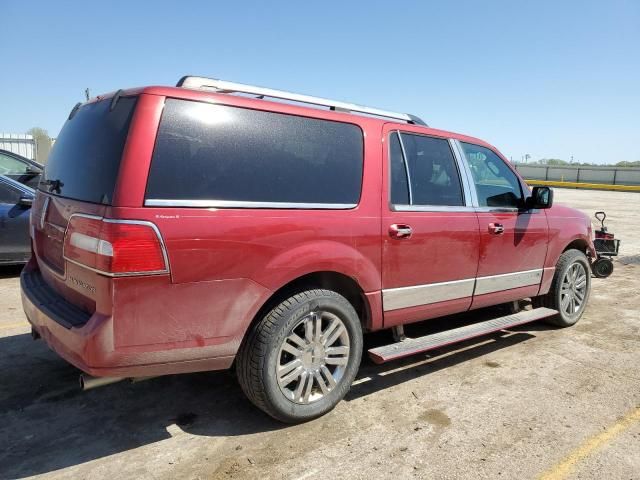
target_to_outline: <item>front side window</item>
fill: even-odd
[[[24,174],[28,173],[28,164],[20,161],[10,156],[0,153],[0,174],[5,175],[9,175]]]
[[[393,132],[390,137],[391,177],[391,200],[394,205],[439,206],[464,206],[464,198],[460,176],[448,140],[420,135]],[[407,188],[406,181],[408,176],[410,188]]]
[[[516,175],[495,152],[485,147],[463,142],[461,142],[462,147],[474,181],[477,193],[479,206],[516,208],[521,204],[522,194],[520,183]]]
[[[153,205],[153,200],[159,199],[173,201],[199,201],[209,205],[234,206],[241,202],[288,205],[295,204],[325,205],[329,208],[351,208],[360,201],[363,167],[363,133],[359,127],[352,124],[221,105],[173,99],[167,99],[161,120],[146,191],[147,205]]]

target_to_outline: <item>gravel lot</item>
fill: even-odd
[[[83,393],[77,390],[78,371],[49,351],[42,341],[32,341],[19,301],[18,269],[0,269],[0,478],[44,477],[49,478],[203,478],[321,479],[326,478],[531,478],[640,479],[640,194],[556,189],[556,202],[572,205],[592,214],[600,208],[608,211],[610,229],[624,242],[611,279],[595,279],[589,308],[576,327],[559,331],[537,323],[379,367],[365,359],[358,380],[346,399],[329,415],[304,425],[284,426],[268,418],[245,400],[231,373],[206,373],[158,378],[135,384],[121,383]],[[409,335],[489,318],[496,312],[480,311],[409,328]],[[387,341],[386,332],[366,337],[369,347]]]

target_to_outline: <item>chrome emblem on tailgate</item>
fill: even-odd
[[[69,279],[74,285],[84,289],[90,292],[90,293],[94,293],[96,292],[96,288],[94,286],[72,276],[68,276]]]

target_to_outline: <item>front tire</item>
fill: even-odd
[[[558,310],[558,314],[545,320],[546,322],[559,327],[566,327],[574,325],[581,317],[586,307],[591,289],[591,281],[589,261],[584,253],[578,250],[571,249],[564,252],[559,258],[550,290],[547,294],[534,299],[534,306],[542,306]]]
[[[363,347],[362,332],[359,318],[353,307],[344,297],[333,291],[317,289],[301,292],[283,301],[255,324],[240,347],[237,358],[237,374],[242,390],[255,405],[278,420],[289,423],[299,423],[321,416],[335,407],[348,391],[358,371]]]

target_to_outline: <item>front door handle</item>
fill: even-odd
[[[396,238],[401,239],[410,238],[412,234],[412,229],[409,225],[403,224],[392,224],[389,228],[389,234],[392,238]]]
[[[488,226],[489,233],[497,235],[501,235],[504,234],[504,227],[502,224],[498,223],[490,223]]]

